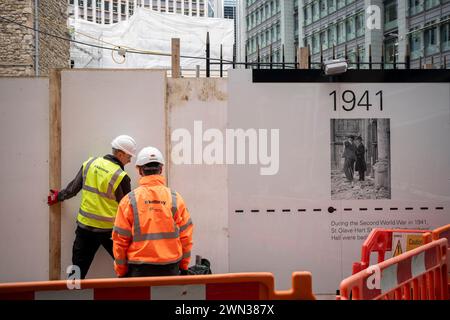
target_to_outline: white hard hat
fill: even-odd
[[[127,135],[119,135],[111,142],[112,148],[120,150],[132,156],[135,156],[136,152],[136,144],[135,140],[131,137]]]
[[[144,148],[138,153],[136,162],[135,166],[142,166],[149,163],[156,162],[162,164],[164,164],[164,158],[162,154],[157,148],[151,147],[150,146]]]

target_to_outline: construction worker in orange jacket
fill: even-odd
[[[165,185],[165,178],[161,175],[164,163],[164,158],[158,149],[151,147],[145,147],[139,153],[135,164],[141,176],[139,182],[140,186],[132,191],[120,201],[113,230],[113,237],[114,267],[118,277],[163,276],[186,274],[189,265],[192,245],[193,224],[183,199],[179,194]]]

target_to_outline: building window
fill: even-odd
[[[320,0],[320,17],[322,18],[326,16],[327,14],[327,0]]]
[[[313,22],[317,21],[317,19],[318,21],[320,16],[319,9],[319,1],[315,1],[313,4],[312,10]]]
[[[434,54],[438,52],[437,37],[437,27],[435,26],[424,30],[424,39],[425,53],[426,55],[430,55]],[[430,25],[434,23],[434,21],[429,23]]]
[[[305,11],[305,16],[304,18],[306,22],[306,26],[307,25],[311,24],[312,20],[312,7],[313,6],[310,5],[306,6]]]
[[[357,67],[352,65],[355,64],[357,59],[356,58],[356,53],[355,49],[351,49],[351,51],[350,49],[347,56],[348,56],[349,67]]]
[[[330,14],[336,11],[336,0],[328,0],[327,4],[328,8],[328,13]]]
[[[364,11],[359,13],[356,16],[356,33],[357,37],[363,36],[365,32],[365,20]]]
[[[346,22],[347,40],[351,40],[355,38],[355,18],[353,17],[349,17]]]
[[[328,28],[328,47],[331,48],[337,44],[336,41],[336,25],[333,25]]]
[[[423,0],[409,0],[409,9],[410,15],[414,15],[419,13],[423,11],[424,7],[423,4]]]
[[[397,1],[395,0],[389,0],[385,2],[384,9],[384,16],[385,30],[393,29],[393,28],[397,27]]]
[[[410,35],[410,54],[412,59],[416,59],[422,56],[422,47],[421,32],[415,32],[413,31]]]
[[[441,26],[440,34],[441,36],[441,51],[445,51],[450,50],[450,23],[447,22],[447,23]]]
[[[276,40],[280,40],[281,39],[280,26],[278,23],[276,26]]]
[[[320,34],[316,33],[314,34],[313,35],[313,47],[312,49],[313,53],[318,53],[319,51],[319,35]]]
[[[307,36],[306,39],[306,45],[309,49],[310,51],[312,48],[312,38],[311,36]]]
[[[337,9],[340,9],[344,7],[345,5],[345,0],[337,0]]]
[[[359,58],[360,62],[364,62],[365,60],[365,48],[363,47],[361,48],[359,48]],[[365,65],[361,65],[361,69],[362,67],[363,69],[367,67]]]
[[[398,61],[398,44],[396,36],[391,38],[385,40],[385,54],[384,52],[385,58],[385,62],[387,63],[385,67],[389,69],[393,68],[393,64],[388,64],[393,62],[395,56],[395,60]]]
[[[339,22],[337,28],[338,28],[337,33],[337,38],[338,44],[340,44],[346,41],[345,23],[345,21],[341,21],[343,22]]]
[[[439,0],[425,0],[425,9],[427,10],[432,8],[438,5],[439,5]]]
[[[320,42],[322,50],[326,50],[328,47],[327,30],[320,32]]]

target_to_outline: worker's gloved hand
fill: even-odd
[[[58,201],[58,190],[56,190],[50,189],[50,191],[48,197],[48,202],[47,202],[49,206],[56,204]]]
[[[188,275],[188,270],[180,269],[180,275]]]

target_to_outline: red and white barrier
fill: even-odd
[[[353,275],[341,282],[340,289],[341,296],[339,298],[343,300],[351,299],[356,300],[381,299],[404,300],[414,299],[415,300],[444,300],[448,299],[447,285],[447,264],[446,260],[447,250],[447,239],[442,239],[417,248],[372,266]]]
[[[63,300],[67,299],[74,300],[262,300],[283,299],[314,300],[315,298],[312,292],[312,285],[311,274],[307,272],[295,272],[292,277],[293,283],[293,289],[286,291],[274,291],[274,276],[269,273],[252,273],[194,276],[160,277],[132,278],[110,279],[80,280],[80,289],[69,289],[67,281],[57,281],[35,282],[0,284],[0,300],[10,299],[15,300]]]

